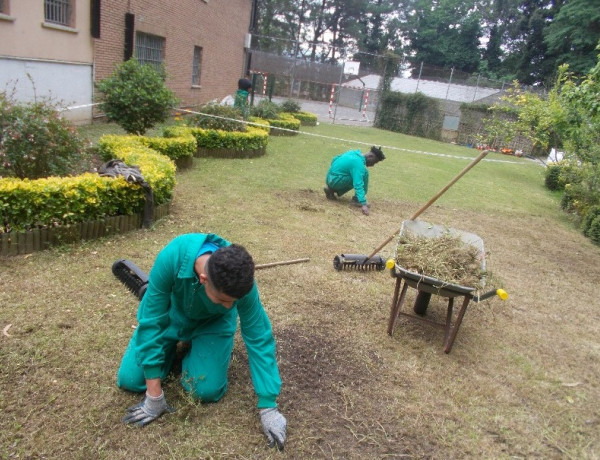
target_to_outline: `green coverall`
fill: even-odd
[[[369,173],[367,169],[365,156],[359,150],[351,150],[333,158],[331,165],[326,177],[326,185],[340,196],[354,188],[357,201],[362,205],[367,205],[366,195],[368,190],[368,183]]]
[[[121,388],[136,392],[146,391],[145,379],[166,378],[173,362],[177,341],[191,341],[191,347],[187,355],[183,358],[181,382],[183,387],[194,396],[205,402],[218,401],[227,390],[227,375],[239,314],[241,329],[241,334],[246,346],[253,385],[258,398],[258,408],[275,407],[281,384],[275,353],[275,343],[270,322],[261,302],[256,283],[248,294],[234,302],[230,309],[212,302],[208,297],[194,270],[194,264],[200,248],[206,240],[220,247],[232,244],[216,235],[195,233],[178,236],[159,253],[149,275],[149,283],[138,309],[138,324],[123,357],[117,378],[117,385]]]

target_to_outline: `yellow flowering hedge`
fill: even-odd
[[[297,135],[301,124],[301,122],[290,113],[283,112],[278,115],[278,118],[274,119],[268,119],[271,126],[271,135],[288,136],[293,135]],[[277,128],[284,128],[282,129],[275,129]]]
[[[316,126],[317,122],[317,115],[313,114],[314,113],[303,111],[298,112],[290,113],[293,117],[297,119],[301,122],[301,126]]]
[[[167,127],[162,134],[166,137],[177,137],[184,136],[186,132],[194,136],[197,142],[198,149],[220,149],[242,151],[252,151],[265,150],[268,142],[268,133],[265,128],[248,125],[246,132],[239,132],[210,129],[206,129],[198,127],[180,126]]]
[[[50,177],[36,180],[9,178],[0,178],[0,232],[13,230],[18,231],[39,226],[64,225],[118,215],[128,215],[141,212],[144,206],[145,196],[143,188],[138,184],[129,183],[123,178],[102,177],[94,173],[85,173],[75,177]],[[175,183],[175,166],[172,160],[145,146],[138,142],[125,139],[129,136],[104,136],[100,141],[102,154],[115,158],[122,159],[127,165],[137,165],[145,179],[153,189],[155,204],[160,205],[171,199]]]

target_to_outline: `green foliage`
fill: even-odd
[[[562,182],[560,177],[562,168],[561,165],[554,164],[547,167],[545,173],[545,186],[550,190],[555,191],[564,189],[565,184]]]
[[[262,99],[257,105],[250,108],[250,115],[252,116],[270,120],[277,118],[280,111],[279,105],[267,99]]]
[[[270,131],[270,135],[278,135],[282,136],[291,135],[297,135],[301,124],[300,120],[296,118],[294,114],[283,113],[279,113],[277,118],[268,120],[272,128]],[[282,129],[275,129],[277,128],[284,128]]]
[[[318,119],[316,115],[312,113],[304,111],[298,111],[300,112],[296,112],[292,113],[293,117],[299,120],[301,124],[301,126],[316,126],[317,122]]]
[[[198,127],[206,129],[214,129],[219,130],[244,132],[246,128],[239,110],[232,107],[213,103],[202,106],[199,111],[203,114],[196,114],[190,117],[188,121],[188,126]]]
[[[424,0],[415,1],[408,19],[409,29],[407,35],[413,51],[411,60],[416,63],[425,62],[430,65],[448,68],[452,67],[467,72],[474,72],[478,67],[480,60],[479,39],[482,35],[480,12],[467,2],[460,0],[443,0],[434,3]]]
[[[112,75],[97,84],[97,89],[102,93],[100,109],[104,111],[108,119],[115,122],[128,133],[142,135],[150,128],[163,121],[169,116],[171,108],[179,104],[173,93],[165,85],[165,75],[155,70],[152,66],[139,64],[134,58],[119,65]]]
[[[586,236],[590,238],[594,243],[599,244],[600,244],[600,215],[597,215],[590,223],[588,228],[587,231]]]
[[[584,235],[590,237],[590,234],[594,221],[597,220],[600,222],[600,205],[595,205],[590,207],[587,211],[583,217],[581,224],[581,229]]]
[[[291,113],[295,114],[300,112],[301,110],[301,106],[297,101],[292,99],[288,99],[280,104],[280,110],[283,112]]]
[[[597,1],[583,0],[572,0],[564,3],[554,18],[544,30],[544,42],[547,46],[548,53],[556,57],[558,62],[562,64],[568,64],[570,69],[579,75],[584,75],[595,65],[595,48],[600,38],[600,5]]]
[[[122,160],[129,165],[135,165],[139,167],[144,179],[152,188],[156,205],[163,204],[171,199],[175,182],[175,176],[176,168],[173,160],[142,144],[139,137],[133,136],[127,136],[105,135],[100,138],[98,142],[98,149],[104,159],[109,159],[113,158]]]
[[[54,105],[48,100],[26,104],[17,104],[6,93],[0,92],[0,175],[34,179],[50,176],[62,176],[73,172],[81,158],[83,150],[83,140],[79,138],[76,130],[70,122],[60,117]]]
[[[0,179],[0,222],[15,231],[45,226],[70,224],[108,216],[133,214],[142,210],[144,203],[144,191],[139,185],[127,183],[124,178],[113,179],[90,173],[86,173],[75,177],[52,177],[33,180],[10,178]]]
[[[223,149],[243,151],[246,150],[256,150],[265,149],[268,141],[268,132],[263,129],[248,126],[246,132],[234,132],[196,127],[169,127],[164,130],[166,136],[185,136],[187,132],[192,135],[196,140],[198,148],[207,149]]]
[[[432,139],[439,140],[441,136],[441,130],[443,119],[443,115],[440,109],[439,102],[435,99],[426,96],[419,92],[412,94],[405,94],[397,92],[388,92],[383,95],[376,114],[374,126],[379,128],[411,135]]]

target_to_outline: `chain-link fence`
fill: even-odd
[[[354,109],[359,121],[372,121],[380,102],[381,82],[385,64],[383,56],[371,56],[372,67],[361,66],[357,75],[344,74],[345,65],[314,62],[303,59],[297,59],[257,50],[251,50],[250,70],[253,75],[255,94],[270,97],[289,98],[301,101],[315,101],[329,104],[329,116],[334,120],[339,107]],[[466,138],[472,139],[475,133],[459,132],[467,130],[467,125],[461,122],[461,105],[466,103],[491,105],[499,101],[509,88],[513,87],[513,83],[485,78],[478,74],[470,74],[451,68],[442,68],[425,64],[411,65],[402,62],[399,73],[390,80],[390,90],[408,94],[420,93],[438,100],[443,117],[441,138],[447,141],[456,142]],[[534,88],[520,88],[527,90],[540,92]]]

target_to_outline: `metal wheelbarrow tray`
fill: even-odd
[[[397,320],[400,315],[423,321],[441,327],[445,330],[444,343],[445,354],[450,352],[468,305],[471,300],[478,302],[495,294],[495,290],[482,295],[477,295],[478,288],[449,283],[436,278],[410,271],[402,267],[396,262],[390,272],[396,280],[388,327],[388,334],[393,335]],[[475,234],[422,221],[412,220],[407,220],[402,222],[399,238],[411,234],[421,237],[432,238],[440,237],[445,234],[458,237],[466,244],[476,247],[480,255],[481,271],[485,273],[485,251],[482,239]],[[448,305],[445,323],[440,323],[424,317],[432,294],[448,298]],[[408,287],[412,287],[418,291],[413,309],[414,314],[401,311],[405,300]],[[460,310],[455,319],[453,318],[454,302],[455,297],[464,297]],[[485,280],[482,276],[480,283],[481,287],[485,285]]]

